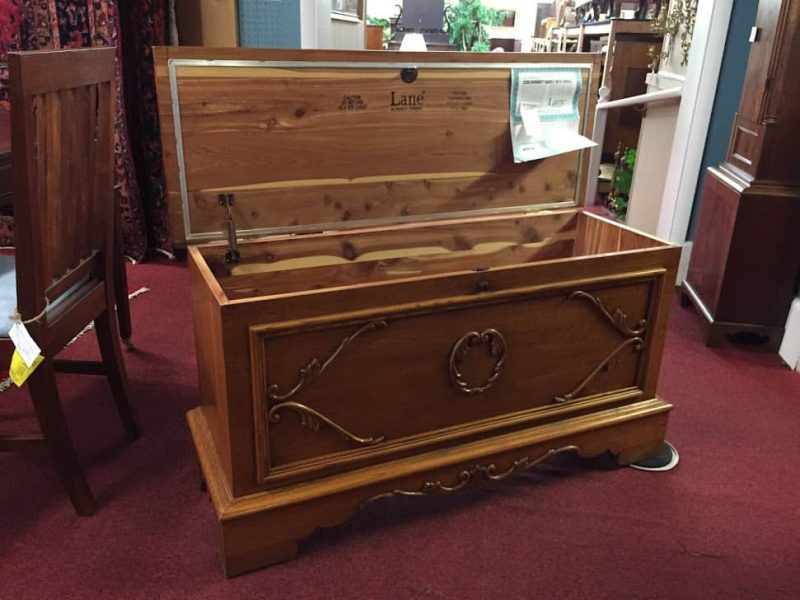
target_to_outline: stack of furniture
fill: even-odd
[[[554,51],[552,45],[552,33],[557,24],[557,17],[546,17],[540,22],[540,26],[538,36],[533,39],[533,52],[547,52]]]
[[[751,38],[751,48],[739,110],[734,120],[726,162],[708,169],[687,279],[683,284],[684,304],[694,304],[707,324],[706,340],[709,345],[719,344],[728,334],[746,333],[766,337],[768,349],[778,350],[790,305],[795,294],[800,266],[800,173],[797,160],[800,155],[800,80],[797,73],[800,50],[800,0],[761,0]]]
[[[613,18],[606,21],[554,28],[551,33],[550,44],[560,51],[595,52],[598,45],[605,49],[606,58],[603,64],[603,74],[602,85],[611,90],[609,101],[646,93],[646,77],[654,56],[660,47],[663,36],[653,31],[649,20],[638,20]],[[619,147],[634,148],[638,145],[639,132],[641,125],[641,114],[634,106],[608,112],[602,155],[609,161]]]

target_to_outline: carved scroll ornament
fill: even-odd
[[[496,329],[487,329],[482,332],[472,331],[461,337],[454,345],[450,355],[449,364],[449,369],[451,380],[456,389],[466,394],[478,394],[490,388],[498,377],[506,357],[507,345],[504,336]],[[472,386],[465,380],[461,370],[462,364],[469,352],[477,346],[485,346],[489,357],[495,360],[490,375],[482,384]]]
[[[377,495],[365,501],[364,505],[370,502],[394,496],[402,496],[419,497],[437,494],[450,494],[458,491],[471,483],[481,481],[501,481],[515,473],[530,469],[551,457],[564,452],[578,450],[578,446],[570,445],[549,450],[541,456],[533,459],[526,456],[515,461],[504,471],[498,473],[496,465],[492,463],[487,465],[476,464],[457,473],[455,482],[451,484],[444,484],[441,480],[427,481],[417,490],[409,490],[397,489]]]
[[[306,366],[300,370],[296,384],[285,393],[281,393],[280,388],[278,384],[271,384],[267,390],[267,399],[277,401],[284,401],[289,399],[295,395],[311,381],[322,374],[347,346],[364,333],[388,327],[388,322],[381,320],[367,323],[359,328],[353,333],[343,338],[336,349],[323,361],[320,361],[317,357],[312,358]]]
[[[640,352],[643,348],[643,342],[642,338],[636,337],[625,340],[616,347],[590,372],[578,386],[568,393],[561,395],[555,396],[554,401],[560,403],[573,399],[603,370],[607,371],[613,368],[616,364],[616,359],[619,353],[625,348],[631,346],[636,352]]]
[[[569,295],[569,300],[576,299],[583,299],[594,305],[600,315],[604,318],[621,333],[626,336],[639,336],[644,333],[648,322],[644,319],[638,320],[632,328],[627,325],[628,316],[619,306],[614,310],[613,314],[607,309],[599,298],[583,291],[576,291]]]
[[[266,394],[268,401],[278,401],[267,411],[267,420],[275,425],[281,421],[281,412],[286,410],[296,413],[299,417],[301,425],[315,432],[319,431],[323,425],[335,430],[344,440],[360,446],[374,445],[383,441],[385,436],[374,436],[364,437],[356,435],[315,409],[301,403],[288,400],[299,392],[311,381],[322,374],[341,353],[346,347],[364,333],[389,326],[386,321],[381,320],[367,323],[360,327],[351,334],[343,338],[335,350],[323,361],[313,357],[306,366],[300,370],[296,384],[285,393],[281,393],[280,388],[277,384],[271,384],[268,388]]]
[[[616,366],[620,352],[629,346],[637,353],[642,351],[644,347],[643,335],[647,327],[647,319],[641,319],[632,326],[628,326],[628,316],[619,306],[611,313],[599,298],[583,291],[576,291],[569,295],[569,300],[581,299],[590,303],[596,310],[598,314],[626,338],[609,352],[588,374],[574,389],[567,393],[555,396],[553,401],[559,403],[575,399],[596,376],[602,371],[609,371]]]
[[[270,423],[279,423],[281,419],[280,411],[287,410],[294,412],[300,417],[300,424],[317,433],[323,424],[338,432],[343,439],[352,443],[362,446],[367,446],[379,443],[384,440],[384,436],[361,437],[354,434],[321,413],[310,407],[293,401],[287,401],[273,406],[268,412],[267,417]]]

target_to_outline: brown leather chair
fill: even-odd
[[[0,450],[23,450],[42,443],[48,447],[78,515],[92,515],[96,510],[96,503],[82,471],[64,417],[56,385],[56,371],[106,375],[127,437],[132,440],[138,436],[138,429],[128,403],[115,307],[114,264],[114,117],[115,113],[114,52],[111,48],[9,53],[16,249],[13,256],[0,256],[0,359],[7,365],[14,348],[7,334],[11,321],[6,317],[17,310],[45,358],[27,381],[42,435],[23,437],[0,437]],[[88,324],[94,321],[102,362],[59,360],[54,357]]]

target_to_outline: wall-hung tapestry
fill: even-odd
[[[6,60],[8,51],[100,46],[117,46],[117,111],[115,149],[116,155],[116,175],[126,253],[136,260],[143,258],[148,248],[166,251],[171,250],[166,206],[164,202],[164,183],[151,51],[151,46],[169,44],[167,18],[170,0],[139,0],[132,2],[113,0],[1,0],[0,5],[0,110],[9,110],[7,89],[8,73]],[[0,244],[11,242],[13,227],[11,218],[3,218],[0,223]],[[127,39],[123,50],[122,38]]]

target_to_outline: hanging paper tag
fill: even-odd
[[[12,357],[11,364],[9,368],[9,374],[13,382],[20,388],[39,365],[43,361],[44,357],[38,354],[31,364],[30,366],[26,365],[19,351],[15,350]]]
[[[510,108],[510,125],[514,162],[523,162],[540,159],[597,145],[579,133],[580,122],[579,105],[582,83],[581,68],[559,67],[529,67],[512,69]]]
[[[41,350],[29,333],[21,321],[15,321],[12,325],[9,331],[9,336],[14,344],[21,357],[26,367],[31,367],[36,359],[41,354]]]

